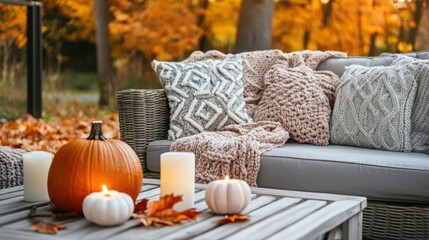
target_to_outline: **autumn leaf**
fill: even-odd
[[[31,228],[32,229],[40,233],[55,234],[60,230],[62,230],[66,228],[56,223],[43,222],[39,222],[39,223],[32,225]]]
[[[144,214],[135,213],[132,218],[140,218],[143,225],[146,226],[171,226],[182,221],[189,220],[196,220],[200,213],[193,208],[181,212],[171,209],[174,205],[182,200],[182,196],[175,196],[173,194],[169,195],[162,196],[158,201],[151,202],[148,207],[148,212],[146,216],[142,215]]]
[[[148,199],[144,199],[142,200],[136,204],[134,209],[134,213],[144,213],[147,209],[147,207]]]
[[[231,215],[225,215],[225,217],[217,220],[215,221],[219,224],[233,223],[236,222],[246,221],[250,219],[250,215],[246,214],[235,214]]]
[[[156,216],[157,213],[164,211],[162,210],[170,209],[178,202],[182,201],[182,196],[175,196],[172,194],[168,195],[166,195],[160,198],[159,201],[155,201],[150,203],[148,209],[148,216]]]

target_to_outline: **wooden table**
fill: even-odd
[[[36,233],[30,229],[30,225],[41,219],[53,220],[49,218],[40,218],[36,219],[28,217],[30,209],[35,204],[40,204],[40,211],[49,209],[48,203],[33,203],[23,201],[23,186],[0,190],[0,239],[152,239],[187,239],[191,238],[200,239],[316,239],[338,226],[342,231],[343,239],[362,239],[362,211],[366,206],[366,198],[350,196],[256,188],[252,189],[252,201],[243,212],[250,214],[251,220],[243,222],[221,225],[216,224],[215,220],[224,217],[211,213],[204,201],[204,185],[196,184],[195,205],[197,210],[202,212],[197,221],[186,222],[170,227],[143,227],[137,219],[131,219],[122,225],[113,227],[100,227],[89,222],[83,216],[65,220],[62,224],[67,228],[54,235]],[[150,200],[158,200],[160,192],[159,180],[145,179],[138,199],[148,198]]]

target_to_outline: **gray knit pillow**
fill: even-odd
[[[414,58],[402,55],[398,55],[394,61],[393,61],[392,65],[401,66],[405,65],[413,70],[415,74],[415,78],[417,82],[417,90],[413,108],[412,107],[411,122],[411,138],[412,150],[418,152],[422,152],[429,153],[429,60],[421,60]]]
[[[189,63],[165,62],[153,61],[152,66],[164,87],[166,92],[170,108],[170,128],[168,132],[169,141],[207,131],[215,131],[230,124],[243,123],[247,123],[252,121],[247,113],[243,96],[243,83],[242,79],[243,75],[242,59],[238,56],[234,56],[223,60],[206,60],[197,62]]]
[[[411,151],[411,143],[410,139],[411,125],[411,111],[416,93],[417,87],[413,69],[405,66],[390,66],[366,67],[355,65],[346,68],[336,92],[336,99],[333,111],[331,126],[331,143],[336,144],[388,150],[395,151]]]

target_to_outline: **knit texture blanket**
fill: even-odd
[[[179,151],[194,152],[196,156],[196,172],[195,177],[197,183],[207,183],[222,178],[227,175],[236,179],[243,179],[252,186],[256,186],[256,180],[260,165],[260,154],[265,151],[283,145],[287,140],[289,136],[288,132],[282,127],[280,123],[265,121],[237,125],[239,124],[230,125],[217,132],[206,132],[176,140],[171,147],[171,151]]]
[[[269,121],[262,121],[239,125],[230,125],[217,132],[206,132],[176,140],[171,147],[171,151],[194,152],[196,156],[196,183],[208,183],[214,180],[221,179],[228,175],[233,178],[244,180],[252,186],[256,186],[256,179],[260,165],[260,154],[264,152],[283,145],[289,137],[288,131],[283,127],[281,123]],[[319,63],[331,57],[346,57],[346,53],[329,51],[325,52],[319,51],[300,51],[286,54],[278,50],[268,50],[255,52],[239,53],[243,60],[244,97],[249,115],[253,118],[256,109],[264,94],[266,74],[274,64],[281,64],[288,68],[307,66],[310,71],[314,71]],[[205,53],[196,52],[183,62],[192,62],[207,59],[222,59],[229,56],[217,51],[210,51]]]

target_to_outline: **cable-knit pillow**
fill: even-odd
[[[415,74],[415,78],[417,82],[417,90],[411,115],[411,139],[412,151],[429,153],[429,60],[421,60],[403,55],[397,55],[395,60],[393,61],[392,65],[400,66],[405,65],[412,70]]]
[[[335,91],[336,87],[339,83],[338,77],[331,72],[325,71],[316,71],[306,66],[300,66],[293,68],[289,68],[283,64],[276,64],[269,70],[265,76],[265,89],[261,100],[255,112],[254,121],[271,121],[280,122],[289,133],[292,138],[301,143],[309,143],[317,145],[329,145],[329,125],[331,112],[330,101],[334,102]]]
[[[350,65],[341,77],[341,82],[337,89],[331,124],[331,143],[336,144],[388,150],[395,151],[411,151],[410,133],[411,129],[411,112],[417,87],[413,70],[405,66],[388,66],[366,67],[355,65]]]
[[[179,138],[188,136],[207,131],[215,131],[223,127],[231,124],[252,122],[247,113],[243,96],[243,83],[242,78],[243,74],[242,59],[238,56],[233,56],[222,60],[207,60],[190,63],[166,62],[153,61],[152,66],[159,78],[165,89],[170,108],[170,128],[168,132],[168,136],[169,140],[175,140]]]

